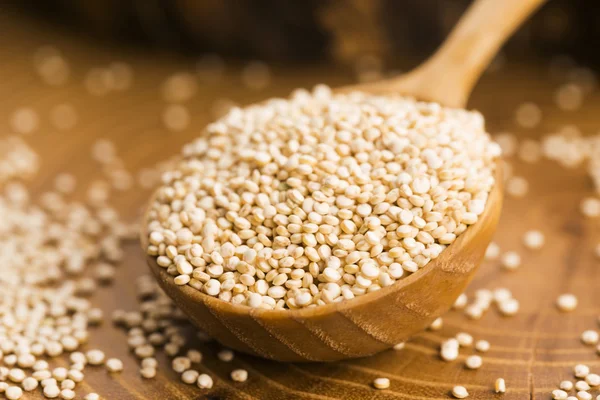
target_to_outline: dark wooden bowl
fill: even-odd
[[[447,311],[472,279],[496,228],[500,216],[503,190],[501,169],[499,164],[496,175],[496,183],[490,195],[484,212],[477,223],[471,226],[434,260],[417,272],[388,287],[353,299],[312,308],[293,310],[266,310],[231,304],[205,294],[191,287],[174,285],[172,276],[157,264],[154,257],[147,256],[148,265],[163,289],[185,313],[193,323],[225,346],[238,351],[280,361],[333,361],[367,356],[377,353],[405,340],[430,325],[432,321]],[[142,244],[147,243],[147,233],[142,231]]]

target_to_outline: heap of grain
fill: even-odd
[[[501,151],[485,131],[481,114],[397,96],[385,97],[361,93],[333,94],[326,86],[318,86],[311,92],[297,89],[289,100],[277,99],[243,109],[235,108],[220,120],[208,126],[204,135],[184,148],[182,160],[173,171],[166,172],[147,215],[148,253],[173,276],[176,284],[187,285],[224,301],[267,309],[312,307],[353,298],[388,286],[426,266],[483,214],[489,193],[494,184],[495,162]]]

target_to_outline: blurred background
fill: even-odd
[[[380,62],[393,67],[401,58],[417,60],[431,53],[445,37],[469,4],[469,0],[316,0],[292,1],[264,0],[245,1],[233,0],[26,0],[18,2],[20,10],[44,20],[51,21],[58,27],[79,35],[93,35],[98,38],[152,48],[162,48],[190,55],[212,52],[237,57],[256,58],[272,62],[292,62],[331,61],[359,65]],[[508,54],[543,57],[566,51],[582,61],[597,60],[598,55],[589,51],[589,43],[596,43],[600,37],[600,3],[593,0],[552,0],[512,39],[506,48]]]

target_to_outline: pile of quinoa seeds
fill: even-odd
[[[65,173],[58,178],[54,189],[33,200],[26,186],[14,178],[34,175],[38,167],[38,156],[20,139],[10,138],[2,142],[4,146],[0,155],[0,222],[0,338],[0,390],[8,400],[20,399],[24,392],[39,391],[47,398],[74,399],[76,386],[83,381],[88,365],[105,365],[105,353],[89,345],[90,327],[103,322],[102,310],[93,307],[88,298],[102,284],[110,283],[115,273],[115,267],[123,257],[122,244],[133,233],[129,226],[121,221],[117,212],[106,203],[88,204],[71,200],[69,195],[75,188],[75,178]],[[105,366],[113,373],[123,369],[119,359],[108,359]],[[94,393],[87,393],[85,399],[92,400],[100,398]]]
[[[275,99],[243,109],[234,108],[226,116],[207,127],[205,135],[184,147],[182,159],[174,169],[166,173],[148,213],[149,253],[173,276],[176,284],[187,285],[224,301],[267,309],[293,309],[316,306],[354,298],[390,285],[424,267],[434,259],[483,213],[494,179],[495,162],[501,151],[485,131],[481,114],[401,97],[383,97],[361,93],[333,94],[327,86],[318,86],[311,92],[297,89],[289,99]]]

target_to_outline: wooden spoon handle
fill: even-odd
[[[547,0],[476,0],[468,9],[439,50],[423,64],[406,75],[373,85],[373,89],[382,88],[386,91],[414,95],[417,99],[435,101],[447,106],[464,107],[473,87],[498,50],[505,41],[527,17]]]

